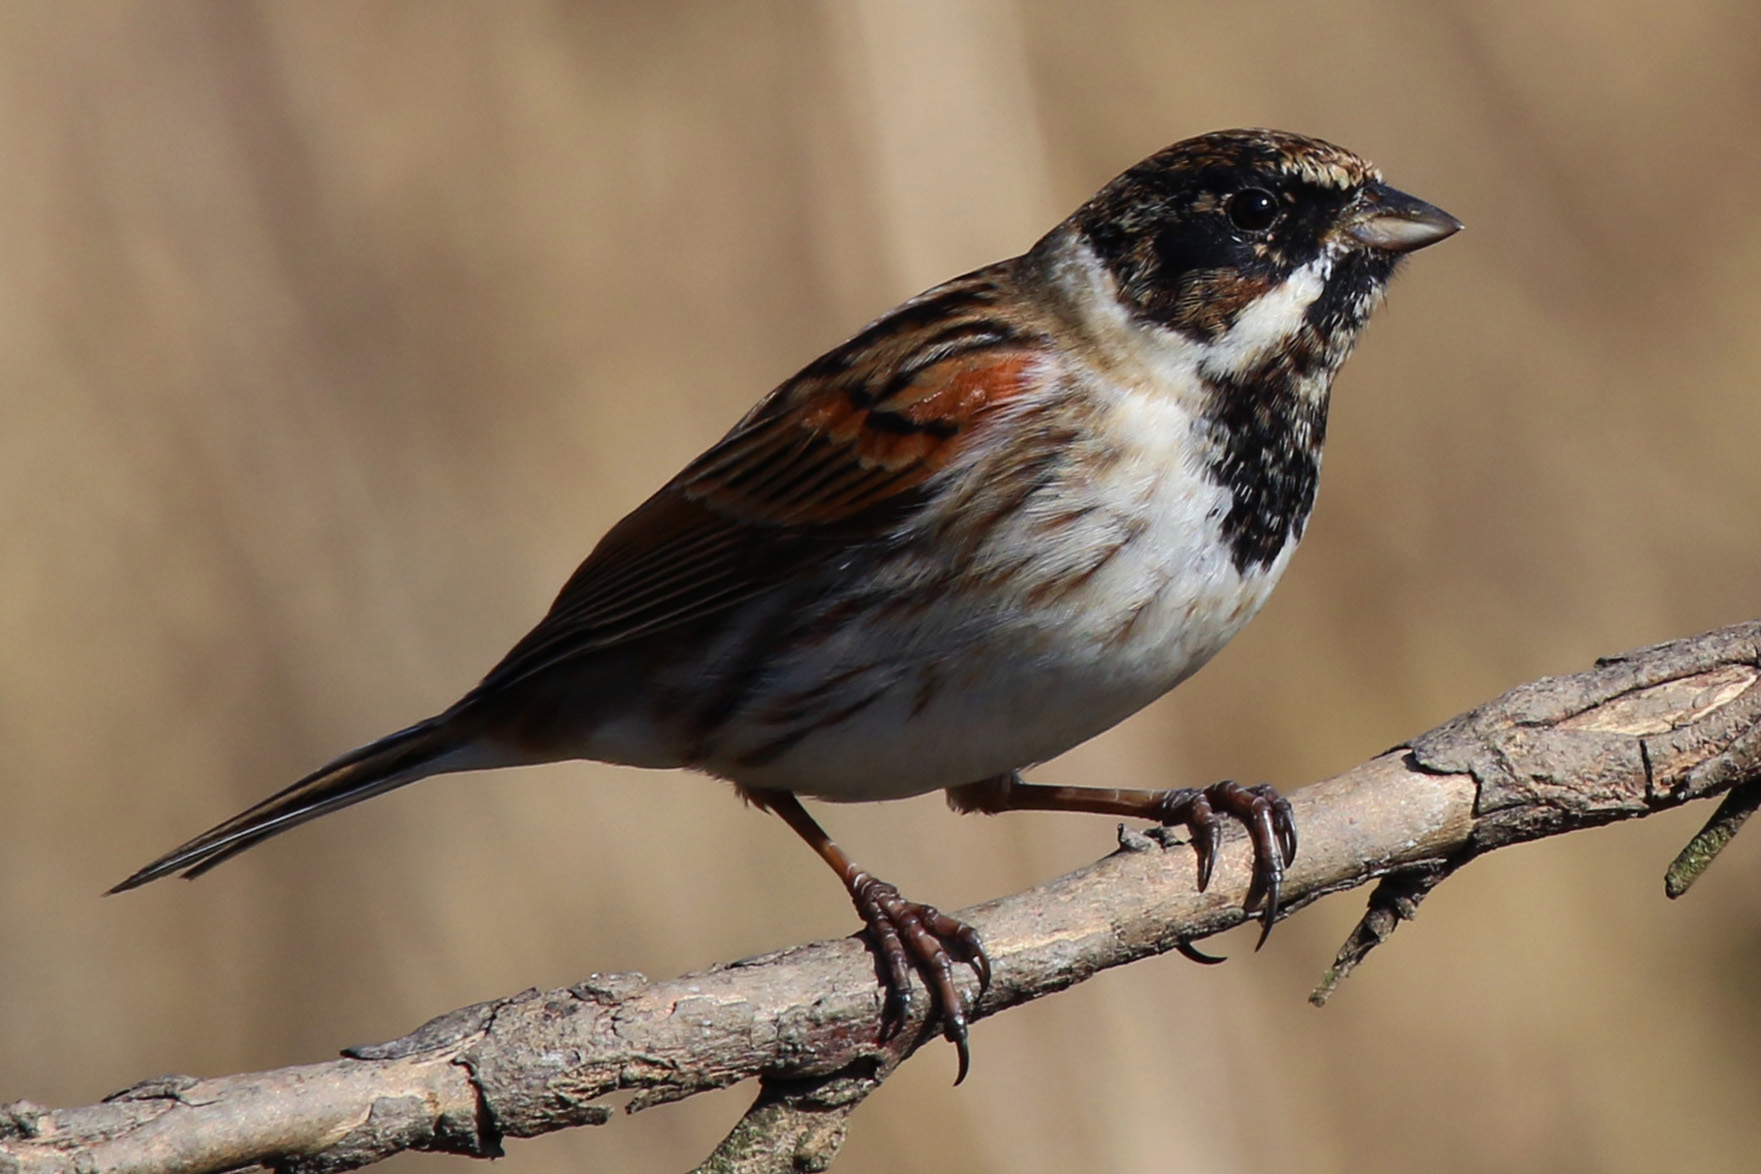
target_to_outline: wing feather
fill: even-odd
[[[546,616],[473,691],[472,697],[513,684],[563,662],[713,614],[769,589],[812,560],[833,557],[852,544],[875,540],[895,528],[917,501],[912,493],[954,457],[995,408],[1023,389],[1039,338],[990,314],[1013,270],[1009,262],[947,284],[907,303],[775,390],[726,436],[609,532],[564,586]]]

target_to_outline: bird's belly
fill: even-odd
[[[1269,567],[1239,572],[1215,532],[1215,489],[1195,481],[1181,501],[1155,501],[1161,512],[1127,519],[1094,510],[1088,532],[1065,533],[1058,542],[1006,543],[1008,549],[1034,551],[1006,593],[987,585],[883,602],[830,638],[775,666],[763,697],[753,697],[703,766],[746,786],[785,789],[836,801],[862,801],[903,797],[980,780],[1047,760],[1109,728],[1164,694],[1208,661],[1259,609],[1288,559],[1288,549]]]

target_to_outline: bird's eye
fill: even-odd
[[[1263,231],[1271,225],[1277,214],[1277,201],[1271,193],[1261,189],[1247,189],[1229,196],[1224,208],[1232,223],[1241,230],[1251,232]]]

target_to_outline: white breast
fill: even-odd
[[[982,779],[1048,759],[1103,731],[1168,691],[1210,659],[1258,610],[1288,560],[1287,550],[1269,567],[1237,572],[1219,528],[1229,496],[1203,473],[1193,439],[1202,425],[1177,398],[1116,387],[1096,443],[1113,448],[1112,459],[1089,478],[1078,469],[998,527],[971,562],[969,583],[912,605],[914,567],[907,562],[888,569],[893,581],[879,594],[900,603],[850,620],[835,635],[802,651],[772,676],[770,701],[749,708],[709,767],[746,785],[779,787],[836,800],[889,799]],[[815,701],[820,713],[862,703],[857,713],[818,727],[774,760],[755,765],[740,761],[802,720],[800,702],[833,677],[842,683]]]
[[[865,589],[898,605],[878,606],[774,668],[767,698],[754,701],[706,766],[736,781],[846,801],[891,798],[972,782],[1043,761],[1103,731],[1159,697],[1206,663],[1257,612],[1288,563],[1294,539],[1267,565],[1237,570],[1221,527],[1233,499],[1205,470],[1214,447],[1201,373],[1209,362],[1242,363],[1286,333],[1320,292],[1324,271],[1317,266],[1250,306],[1226,335],[1207,346],[1131,319],[1110,296],[1080,298],[1095,345],[1080,368],[1065,364],[1013,409],[1024,415],[1079,396],[1086,408],[1055,479],[994,525],[967,556],[961,580],[921,600],[913,598],[935,575],[924,561],[904,557],[877,570]],[[997,428],[946,474],[975,488],[948,497],[941,507],[987,517],[983,488],[1006,464],[1009,430]],[[782,752],[758,764],[743,761],[802,721],[800,699],[811,694],[821,714],[857,707],[841,720],[819,722]],[[1065,277],[1072,283],[1109,281],[1090,257],[1076,256]]]

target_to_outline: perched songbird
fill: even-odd
[[[1150,792],[1024,784],[1016,774],[1102,732],[1167,692],[1207,662],[1261,607],[1301,538],[1316,491],[1331,383],[1403,255],[1456,233],[1456,219],[1391,187],[1359,156],[1313,138],[1267,130],[1230,130],[1178,142],[1123,173],[1023,255],[961,276],[905,302],[771,392],[716,444],[608,532],[567,583],[543,620],[471,691],[444,713],[353,751],[135,873],[117,891],[180,871],[191,877],[292,826],[433,774],[580,758],[651,767],[690,767],[727,780],[754,805],[778,813],[842,878],[879,950],[888,991],[882,1034],[904,1022],[913,968],[922,973],[966,1073],[966,1010],[951,976],[956,961],[989,978],[977,932],[859,869],[802,808],[801,795],[837,802],[895,799],[945,788],[956,811],[1065,810],[1144,818],[1190,830],[1206,885],[1226,814],[1247,824],[1256,852],[1250,901],[1270,928],[1296,837],[1288,805],[1267,786]]]

